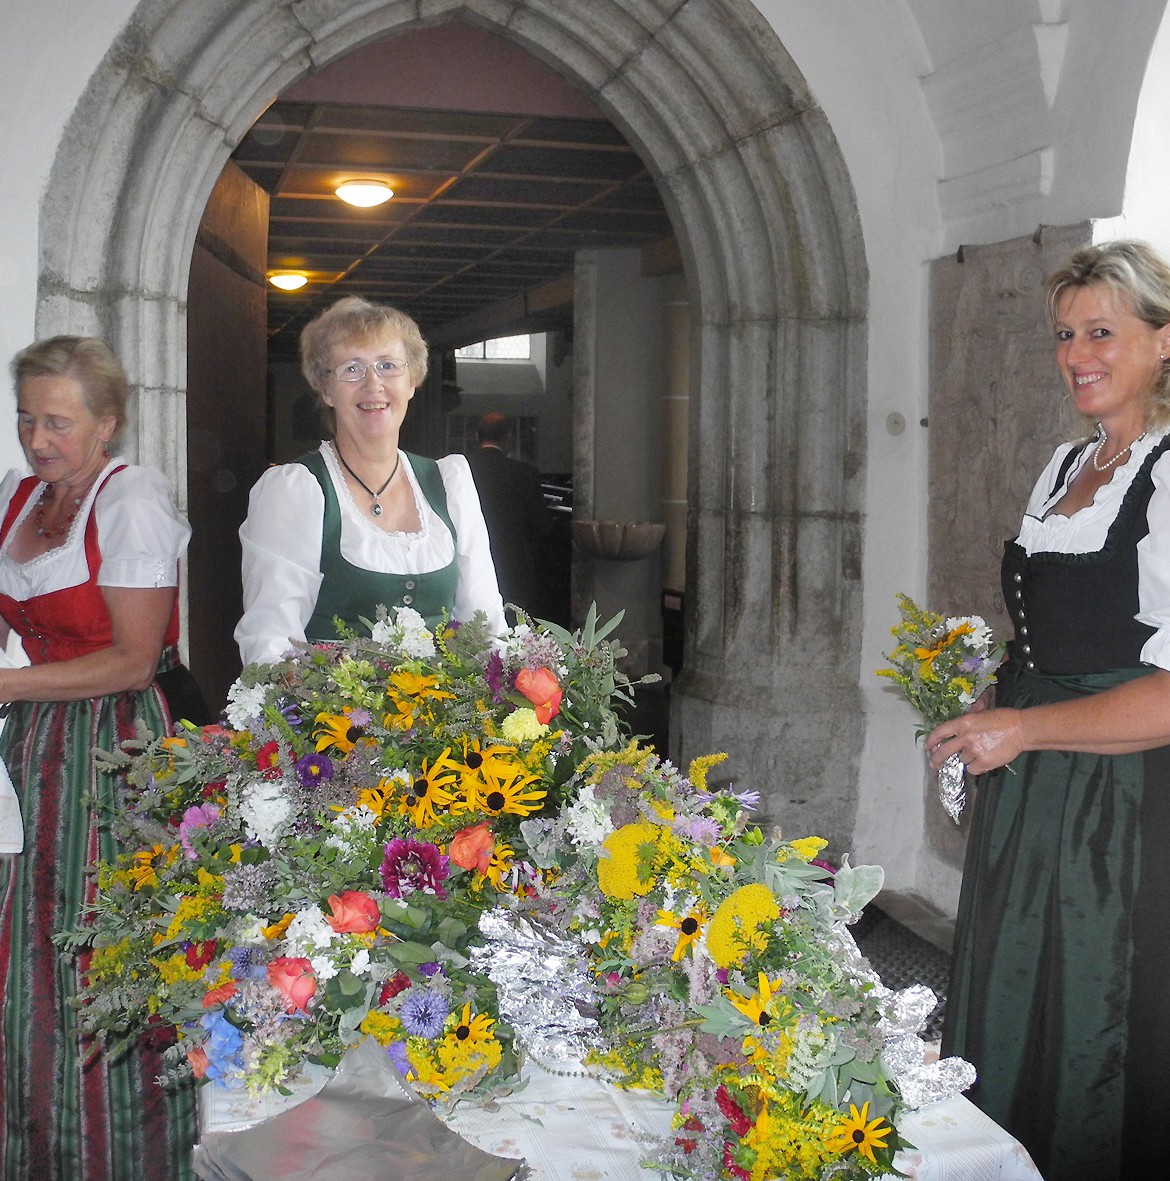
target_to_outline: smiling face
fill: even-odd
[[[89,410],[82,385],[69,376],[40,375],[23,378],[20,383],[17,395],[18,433],[28,461],[39,479],[67,489],[84,487],[104,467],[106,446],[114,432],[117,420],[112,416],[97,418]]]
[[[1131,301],[1100,283],[1066,289],[1056,305],[1057,361],[1077,412],[1101,422],[1109,436],[1129,441],[1145,429],[1149,401],[1162,366],[1161,354],[1170,354],[1170,326],[1154,328],[1135,314]]]
[[[402,341],[398,339],[384,339],[363,345],[347,342],[333,347],[329,354],[330,373],[326,376],[321,395],[323,402],[334,411],[336,418],[336,437],[344,449],[348,443],[356,448],[386,442],[396,445],[399,432],[416,385]],[[336,378],[336,370],[350,362],[357,362],[366,367],[366,373],[360,381],[346,382]],[[405,366],[397,375],[390,377],[378,376],[373,365],[380,361],[391,361]]]

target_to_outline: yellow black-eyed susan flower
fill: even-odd
[[[884,1142],[894,1129],[881,1117],[868,1121],[869,1102],[867,1101],[860,1110],[850,1103],[850,1113],[825,1139],[825,1145],[830,1151],[841,1153],[855,1150],[875,1164],[874,1148],[881,1149],[886,1147]]]

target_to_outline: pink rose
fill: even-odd
[[[464,869],[475,869],[481,874],[485,873],[489,865],[494,844],[494,837],[489,828],[487,822],[482,822],[477,825],[465,828],[454,834],[448,847],[448,858],[455,864]]]
[[[331,911],[326,920],[333,930],[339,933],[366,933],[377,929],[381,918],[378,903],[364,893],[356,891],[345,891],[340,895],[329,896],[328,903]]]
[[[267,975],[269,983],[284,996],[287,1012],[305,1011],[308,1003],[316,992],[317,982],[308,959],[303,957],[277,957],[268,963]]]
[[[563,692],[554,674],[546,666],[536,670],[522,669],[516,675],[515,684],[517,689],[533,706],[538,721],[543,725],[548,724],[559,712]]]

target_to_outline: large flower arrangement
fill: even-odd
[[[184,728],[103,756],[109,769],[127,773],[123,799],[111,821],[128,853],[98,868],[98,893],[85,930],[65,935],[66,945],[92,945],[81,1017],[83,1029],[113,1039],[134,1037],[151,1024],[174,1027],[179,1040],[168,1054],[175,1069],[230,1085],[279,1086],[308,1059],[329,1064],[365,1033],[385,1043],[422,1093],[461,1095],[516,1072],[511,1030],[498,1018],[493,985],[466,962],[481,910],[533,891],[538,872],[524,858],[518,823],[526,816],[559,803],[575,766],[592,750],[618,741],[615,709],[630,684],[615,666],[622,652],[591,619],[579,636],[521,626],[497,644],[478,621],[435,635],[407,608],[372,625],[372,638],[346,634],[338,644],[312,646],[281,664],[249,667],[230,693],[226,727]]]
[[[843,928],[882,885],[879,868],[840,866],[834,874],[815,860],[827,843],[815,837],[785,841],[748,823],[756,793],[708,789],[707,776],[722,755],[695,760],[687,777],[634,742],[621,751],[599,752],[586,759],[574,797],[557,815],[528,819],[521,826],[536,862],[559,867],[563,875],[555,892],[563,927],[586,939],[597,978],[603,1046],[591,1059],[621,1084],[658,1089],[677,1104],[677,1138],[658,1155],[657,1166],[677,1178],[811,1178],[877,1175],[888,1171],[899,1140],[893,1124],[900,1100],[883,1057],[888,996],[862,962]]]
[[[158,1027],[174,1031],[170,1068],[227,1086],[280,1087],[308,1060],[330,1064],[366,1034],[378,1040],[419,1091],[445,1103],[503,1085],[516,1074],[525,1037],[501,1012],[499,990],[484,962],[486,913],[518,913],[584,949],[597,1032],[590,1064],[619,1085],[652,1087],[677,1104],[676,1134],[654,1163],[678,1178],[855,1178],[887,1172],[900,1142],[894,1124],[902,1102],[883,1053],[888,998],[843,929],[880,886],[880,869],[818,864],[819,838],[786,841],[751,824],[752,793],[707,785],[718,756],[697,760],[686,775],[625,735],[616,711],[631,684],[616,668],[622,651],[592,614],[580,633],[524,625],[495,640],[478,621],[432,635],[413,612],[402,610],[373,624],[371,636],[309,647],[280,664],[249,667],[232,691],[225,726],[185,727],[102,756],[125,782],[113,822],[128,852],[98,869],[97,896],[85,928],[62,939],[90,957],[80,1019],[85,1030],[117,1043]]]

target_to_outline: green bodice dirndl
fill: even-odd
[[[444,614],[452,615],[458,581],[458,566],[454,557],[445,567],[432,571],[399,575],[366,570],[349,563],[341,554],[341,513],[335,489],[321,452],[314,452],[299,459],[320,484],[324,497],[324,509],[320,566],[323,576],[314,610],[305,628],[306,640],[325,643],[339,638],[334,620],[338,618],[355,631],[365,631],[360,619],[374,620],[378,605],[411,607],[423,616],[429,628],[437,625]],[[429,504],[457,540],[440,471],[434,460],[403,452]]]

